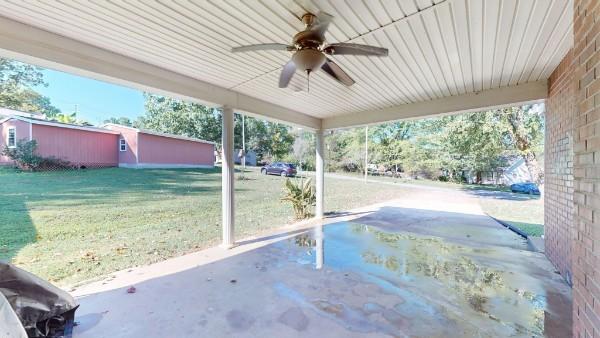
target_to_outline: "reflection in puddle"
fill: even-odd
[[[353,322],[357,321],[356,313],[361,313],[367,318],[376,315],[386,320],[383,332],[390,332],[388,324],[401,331],[417,316],[427,316],[439,323],[451,323],[467,333],[491,335],[543,336],[546,301],[543,289],[537,285],[533,276],[515,276],[515,272],[506,269],[501,263],[490,266],[489,262],[502,254],[492,249],[473,248],[447,242],[442,239],[395,232],[391,234],[376,227],[347,223],[338,223],[319,228],[278,244],[288,255],[288,260],[334,271],[351,272],[359,277],[361,283],[373,283],[386,292],[399,296],[405,300],[389,308],[373,303],[365,303],[359,308],[350,308],[342,303],[332,303],[322,300],[307,301],[317,310],[336,317],[351,317]]]

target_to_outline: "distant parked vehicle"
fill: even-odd
[[[291,177],[295,176],[297,172],[295,164],[279,162],[276,162],[271,164],[263,166],[261,169],[261,173],[266,175],[269,174],[279,175],[283,177]]]
[[[517,184],[512,184],[510,187],[512,192],[515,193],[526,193],[531,195],[535,194],[536,195],[540,195],[540,191],[538,187],[535,183],[515,183]]]

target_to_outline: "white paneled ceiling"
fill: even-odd
[[[104,49],[318,118],[328,118],[345,114],[384,109],[395,106],[432,100],[543,80],[547,78],[572,45],[573,1],[561,0],[316,0],[198,0],[191,1],[150,0],[0,0],[0,15],[7,18]],[[278,89],[279,72],[292,54],[286,51],[230,53],[231,47],[248,44],[273,42],[290,43],[293,35],[304,28],[299,18],[305,13],[323,11],[335,16],[326,37],[328,42],[351,42],[375,45],[388,48],[390,52],[387,58],[359,56],[333,56],[334,60],[356,80],[355,86],[345,87],[320,72],[311,75],[310,92],[306,91],[306,76],[298,72],[288,89]]]

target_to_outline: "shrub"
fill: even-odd
[[[294,211],[296,219],[305,219],[311,217],[312,215],[310,211],[311,207],[315,205],[316,201],[316,193],[315,188],[312,184],[311,179],[303,180],[303,179],[298,183],[294,183],[291,179],[286,179],[284,187],[285,196],[280,200],[291,202]]]
[[[14,148],[5,147],[2,152],[2,155],[6,156],[15,161],[18,167],[24,170],[36,171],[41,170],[65,169],[72,168],[72,165],[66,161],[52,157],[43,157],[36,154],[37,144],[36,140],[27,141],[23,140],[19,140]]]
[[[4,155],[15,161],[20,168],[25,169],[33,170],[39,166],[42,161],[42,157],[36,154],[37,144],[35,140],[28,141],[22,140],[18,140],[14,148],[5,147],[2,153]]]
[[[67,161],[58,158],[52,157],[43,157],[37,168],[33,170],[40,171],[54,170],[75,169],[86,169],[85,166],[78,167]]]

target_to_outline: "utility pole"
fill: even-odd
[[[368,177],[368,126],[366,126],[365,129],[365,167],[364,178],[366,184]]]

